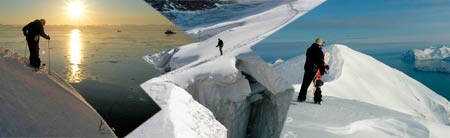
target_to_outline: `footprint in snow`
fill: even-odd
[[[291,117],[287,117],[286,121],[285,122],[285,123],[289,123],[293,121],[293,118]]]
[[[292,132],[291,131],[287,132],[287,133],[283,135],[283,138],[296,138],[297,136],[295,132]]]

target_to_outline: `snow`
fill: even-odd
[[[165,11],[161,12],[167,17],[175,24],[185,30],[190,30],[197,27],[202,26],[212,25],[239,19],[245,17],[249,15],[253,15],[267,10],[276,6],[291,1],[289,0],[279,0],[275,1],[261,0],[253,0],[253,2],[239,2],[231,4],[217,4],[216,8],[202,10],[190,11],[175,10]]]
[[[157,136],[161,138],[173,138],[171,137],[180,138],[225,138],[227,135],[227,129],[217,121],[211,112],[206,108],[194,100],[190,94],[184,90],[174,85],[175,84],[161,82],[161,83],[142,84],[142,86],[160,107],[163,109],[137,128],[127,135],[127,137],[142,137]]]
[[[162,106],[162,111],[155,116],[159,118],[165,118],[172,122],[176,122],[190,129],[193,124],[183,122],[196,119],[187,115],[186,120],[180,121],[165,113],[166,110],[181,110],[178,112],[199,111],[203,114],[208,114],[207,109],[214,115],[214,119],[227,128],[227,137],[350,137],[445,137],[449,129],[449,102],[422,84],[401,72],[386,65],[365,54],[360,53],[342,45],[331,45],[324,49],[331,54],[330,65],[332,70],[322,79],[326,82],[323,88],[325,99],[322,106],[306,103],[299,104],[290,100],[297,98],[293,93],[293,87],[297,92],[303,74],[304,56],[300,56],[271,67],[251,51],[250,47],[307,12],[324,1],[269,1],[275,3],[258,3],[263,12],[247,14],[212,23],[208,23],[193,27],[185,31],[201,41],[185,45],[179,48],[143,57],[149,62],[161,68],[165,73],[142,84],[142,88],[153,98],[157,101],[159,97],[172,93],[188,93],[183,98],[190,98],[202,105],[194,108],[183,106]],[[130,137],[138,137],[151,136],[146,131],[153,131],[156,126],[145,126],[151,124],[155,125],[163,123],[154,123],[150,121],[143,124],[139,131],[142,135],[130,135]],[[223,56],[219,56],[219,52],[216,48],[217,38],[223,39],[225,45]],[[163,133],[176,134],[174,126],[169,126]],[[210,130],[190,130],[200,133],[205,133]],[[200,121],[200,125],[205,125],[209,121]],[[206,15],[211,10],[203,11],[202,15]],[[213,118],[209,115],[208,120],[214,122]],[[172,97],[168,97],[166,101],[172,101]],[[170,105],[175,103],[166,102]],[[200,18],[209,18],[204,16]]]
[[[433,138],[443,138],[448,137],[448,133],[450,129],[449,125],[444,125],[417,117],[402,113],[382,107],[359,101],[327,96],[323,96],[324,100],[320,106],[312,103],[298,103],[293,100],[297,97],[293,97],[286,122],[282,134],[282,138],[321,137],[344,137],[348,138],[371,137],[395,138],[399,137],[420,138],[432,137]]]
[[[401,72],[386,65],[369,56],[353,50],[343,45],[329,45],[323,50],[331,53],[330,68],[329,74],[325,75],[323,79],[326,83],[322,88],[324,95],[348,99],[356,100],[372,104],[427,120],[433,122],[445,125],[450,125],[449,117],[450,107],[450,103],[444,98],[422,84]],[[305,55],[303,55],[287,61],[273,68],[289,81],[294,84],[298,84],[296,87],[298,92],[302,78]]]
[[[322,0],[316,0],[300,1],[296,0],[287,2],[284,0],[279,1],[266,1],[258,7],[262,9],[271,9],[257,14],[250,12],[250,13],[255,15],[248,15],[244,17],[234,20],[217,23],[217,24],[201,26],[185,31],[194,36],[201,36],[203,41],[196,43],[189,44],[179,47],[178,51],[172,55],[170,61],[164,60],[163,61],[157,60],[150,61],[151,63],[163,66],[161,63],[167,63],[167,67],[173,70],[183,67],[188,68],[196,66],[214,59],[221,59],[230,60],[242,53],[247,53],[251,51],[250,47],[291,22],[309,11],[323,2]],[[216,46],[219,38],[224,41],[224,46],[223,50],[225,54],[224,56],[219,58],[219,52]],[[218,66],[221,67],[229,67],[227,66]],[[213,36],[211,32],[215,32]],[[155,56],[162,56],[160,55],[152,55]]]
[[[272,70],[268,64],[252,53],[250,47],[320,4],[325,1],[311,0],[303,1],[295,0],[265,1],[255,6],[258,12],[252,12],[248,11],[230,15],[230,17],[218,23],[203,24],[186,31],[191,35],[203,41],[186,45],[154,55],[144,56],[145,60],[167,73],[143,83],[142,87],[153,99],[170,91],[160,91],[154,95],[150,89],[164,83],[167,88],[171,84],[179,90],[183,90],[189,93],[193,99],[213,113],[216,120],[228,129],[226,137],[245,137],[250,135],[254,137],[279,137],[286,116],[289,103],[288,99],[292,96],[293,90],[292,86]],[[150,136],[145,133],[156,126],[149,126],[153,123],[145,122],[140,129],[141,135],[129,134],[130,137]],[[219,37],[224,41],[224,55],[220,56],[216,46]],[[173,128],[163,130],[171,134],[176,133],[173,126],[168,126]],[[209,11],[209,15],[214,15],[214,9],[203,11],[204,16]],[[161,113],[160,117],[167,118],[173,122],[175,119]],[[169,110],[162,106],[162,111]],[[201,18],[210,18],[207,15]]]
[[[278,59],[274,61],[271,65],[271,66],[275,66],[280,64],[284,62],[284,60],[280,59]]]
[[[9,50],[0,48],[0,125],[0,137],[69,137],[115,137],[114,133],[102,118],[83,98],[74,88],[55,73],[48,74],[46,69],[35,72],[31,68],[27,66],[28,60]]]

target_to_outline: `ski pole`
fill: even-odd
[[[26,50],[27,52],[27,44],[25,44],[24,55],[25,59],[27,55],[27,54]]]
[[[52,73],[49,71],[51,71],[51,67],[50,56],[50,47],[49,49],[50,45],[50,40],[48,40],[47,50],[48,52],[48,65],[49,63],[48,74]]]

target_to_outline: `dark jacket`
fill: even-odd
[[[322,48],[320,48],[318,44],[314,43],[308,49],[306,53],[306,61],[304,66],[305,72],[311,71],[309,72],[315,72],[318,68],[323,76],[325,70],[324,59],[324,53],[322,52]]]
[[[218,43],[217,47],[218,46],[219,47],[223,47],[223,45],[224,45],[222,40],[219,40]]]
[[[48,39],[49,36],[44,32],[44,28],[42,24],[39,20],[34,20],[36,21],[31,22],[25,26],[24,26],[22,30],[24,35],[25,35],[27,40],[33,40],[38,36],[42,36],[43,37]],[[39,38],[39,37],[37,39],[38,42]]]

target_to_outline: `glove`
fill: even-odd
[[[323,86],[324,82],[323,84],[323,81],[319,80],[318,79],[315,85],[317,87]]]
[[[47,39],[50,40],[51,39],[49,35],[47,35]]]
[[[324,71],[320,71],[320,73],[322,76],[328,72],[325,70]]]

